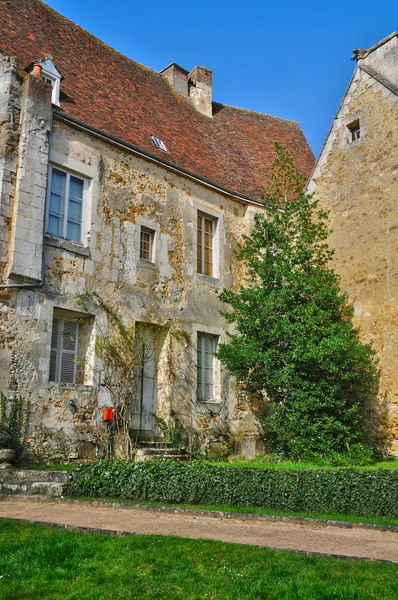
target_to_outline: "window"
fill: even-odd
[[[360,139],[360,125],[359,118],[351,123],[347,126],[350,132],[350,137],[351,137],[350,141],[353,142],[359,139]]]
[[[161,139],[153,135],[151,137],[156,147],[161,150],[165,152],[167,152],[167,149],[165,145]]]
[[[82,231],[84,211],[84,201],[86,193],[87,181],[86,180],[54,167],[51,167],[48,210],[47,232],[53,235],[81,243],[83,231]]]
[[[214,259],[213,261],[214,242],[217,220],[205,215],[198,213],[197,220],[197,272],[204,275],[210,276],[214,276]]]
[[[50,369],[49,380],[62,383],[76,383],[76,373],[78,353],[78,321],[67,317],[54,316],[52,326]]]
[[[202,333],[198,333],[197,340],[197,399],[201,401],[215,401],[216,359],[214,355],[216,351],[218,337],[216,336]]]
[[[153,262],[154,237],[155,232],[148,228],[141,226],[140,235],[140,258],[148,261]]]

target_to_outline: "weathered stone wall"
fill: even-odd
[[[330,212],[331,234],[328,241],[335,250],[334,266],[341,277],[341,284],[355,308],[355,324],[359,327],[361,338],[366,342],[372,342],[380,359],[381,377],[379,393],[380,400],[385,398],[389,407],[394,439],[393,449],[398,452],[398,222],[397,192],[398,188],[398,96],[360,68],[370,64],[379,74],[391,78],[392,72],[398,73],[398,58],[397,37],[373,52],[368,57],[359,61],[358,65],[320,156],[309,188]],[[352,141],[349,125],[359,119],[360,139]],[[381,414],[380,434],[385,435],[386,423]]]
[[[95,444],[103,433],[99,409],[112,401],[100,384],[103,365],[95,350],[95,341],[107,328],[106,315],[93,297],[94,292],[107,304],[116,310],[126,324],[137,322],[156,324],[164,331],[158,359],[157,394],[153,410],[166,421],[170,421],[170,410],[174,410],[188,428],[192,414],[194,426],[205,431],[215,430],[219,439],[226,426],[243,440],[257,438],[257,425],[247,405],[237,402],[234,382],[219,366],[216,378],[216,402],[202,404],[196,400],[196,339],[198,331],[218,336],[221,342],[225,339],[226,324],[220,313],[221,305],[216,293],[225,287],[237,287],[242,279],[240,269],[233,261],[232,251],[243,234],[249,232],[257,208],[239,203],[76,129],[55,117],[52,124],[49,163],[88,179],[85,219],[85,241],[83,245],[46,235],[45,243],[43,287],[37,290],[11,289],[0,292],[0,324],[3,348],[0,357],[0,389],[6,393],[30,397],[34,408],[32,446],[39,457],[47,456],[55,460],[95,451]],[[84,354],[79,362],[79,384],[60,384],[49,381],[52,326],[54,311],[67,311],[81,319],[78,336],[84,341]],[[197,223],[198,210],[216,219],[214,278],[196,273]],[[31,194],[30,205],[36,221],[35,234],[42,230],[45,213],[43,188],[26,171],[24,180],[21,171],[19,188]],[[25,124],[28,131],[35,130],[40,177],[44,174],[47,122],[42,115],[26,113]],[[152,263],[139,259],[140,231],[141,225],[154,231],[156,259]],[[34,257],[38,272],[34,274],[27,261],[29,272],[20,270],[20,276],[39,279],[40,248],[27,252]],[[25,217],[24,208],[16,205],[12,234],[22,230],[14,224]],[[12,256],[6,256],[8,271],[16,263]],[[84,307],[79,296],[84,292],[88,292]],[[14,251],[24,252],[24,246],[17,243]],[[35,236],[31,243],[39,244]]]

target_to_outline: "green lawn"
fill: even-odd
[[[348,468],[346,467],[335,467],[327,465],[301,461],[293,461],[271,462],[265,457],[259,456],[255,459],[251,460],[245,460],[235,459],[230,462],[216,461],[212,461],[212,464],[227,466],[246,467],[256,467],[264,469],[292,470],[321,469]],[[379,469],[384,469],[393,470],[398,469],[398,458],[390,458],[385,460],[375,461],[373,464],[364,466],[354,466],[351,468],[360,469],[372,470]]]
[[[324,557],[299,555],[246,546],[201,540],[187,540],[173,537],[147,536],[118,537],[59,530],[39,525],[0,520],[0,600],[121,600],[136,599],[159,600],[254,600],[395,600],[398,596],[398,566],[386,563],[338,560]]]
[[[217,461],[209,461],[211,464],[218,465],[240,467],[256,467],[264,469],[293,470],[336,468],[342,468],[316,464],[309,462],[288,461],[278,462],[270,462],[265,456],[260,456],[252,460],[245,460],[235,459],[229,462]],[[84,463],[69,463],[65,464],[43,465],[32,465],[20,468],[31,470],[60,470],[69,471]],[[365,466],[357,466],[354,468],[367,469],[398,469],[398,458],[390,458],[380,461],[378,461],[371,465]]]

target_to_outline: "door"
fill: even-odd
[[[153,414],[155,410],[155,405],[157,388],[156,383],[156,363],[155,350],[153,340],[145,338],[145,341],[140,340],[138,344],[136,353],[138,365],[135,369],[135,392],[132,405],[132,427],[134,431],[138,431],[145,435],[151,435],[153,432]]]

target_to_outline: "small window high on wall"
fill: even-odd
[[[356,119],[356,120],[349,124],[347,126],[349,130],[350,134],[350,142],[353,142],[360,139],[361,136],[360,123],[359,119]]]

